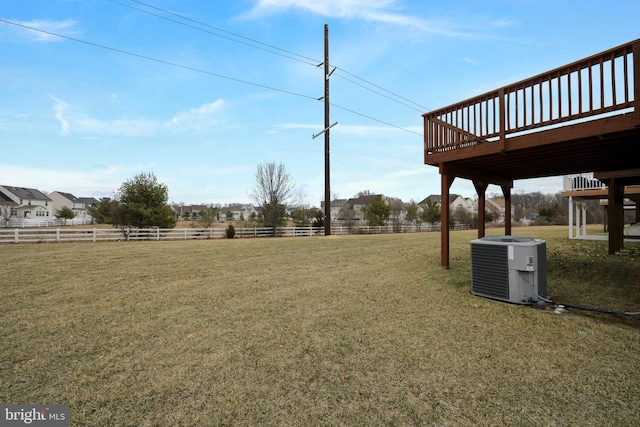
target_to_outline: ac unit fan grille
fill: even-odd
[[[507,246],[471,244],[472,278],[472,293],[494,298],[509,299],[509,278],[508,269]]]

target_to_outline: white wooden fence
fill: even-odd
[[[219,227],[202,229],[188,227],[167,229],[163,228],[132,229],[98,228],[26,228],[0,229],[0,243],[30,243],[53,242],[77,242],[130,241],[152,241],[209,239],[226,238],[226,228]],[[332,234],[336,235],[355,234],[373,234],[439,231],[441,226],[437,225],[423,225],[419,226],[403,225],[346,227],[342,226],[332,227]],[[282,237],[323,236],[324,232],[324,227],[282,227],[276,229],[276,236]],[[273,229],[269,227],[256,227],[254,228],[235,228],[235,238],[273,237]]]
[[[28,218],[17,218],[13,217],[8,221],[3,218],[0,218],[0,227],[19,228],[49,227],[53,227],[75,225],[92,225],[92,219],[87,217],[83,218],[63,219],[58,219],[52,218],[48,219]]]

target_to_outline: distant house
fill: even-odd
[[[457,208],[461,207],[470,212],[473,213],[477,212],[477,203],[473,199],[467,198],[457,194],[449,194],[450,206],[450,210],[453,211]],[[426,205],[427,201],[435,201],[441,207],[441,195],[431,195],[418,203],[418,206],[423,207]]]
[[[347,199],[335,199],[330,202],[330,216],[332,221],[339,219],[341,210],[344,208],[346,203],[347,203]],[[321,200],[320,208],[324,214],[325,202]]]
[[[454,211],[459,208],[462,208],[469,212],[477,212],[477,203],[472,199],[463,197],[463,196],[458,195],[454,198],[450,198],[451,201],[450,205],[452,210]]]
[[[502,198],[490,198],[486,200],[485,207],[486,211],[490,212],[493,216],[493,221],[500,222],[504,222],[505,218],[505,200]],[[514,210],[512,207],[512,215]]]
[[[353,198],[347,200],[343,207],[345,209],[349,209],[350,206],[352,206],[354,210],[355,214],[355,219],[361,221],[366,221],[366,210],[368,205],[379,195],[374,195],[370,194],[368,195],[363,195]],[[384,196],[382,195],[382,196],[384,200]]]
[[[441,203],[441,195],[437,194],[432,194],[425,198],[421,201],[417,203],[417,205],[422,207],[422,206],[426,205],[427,201],[435,201],[440,207]],[[457,194],[451,193],[449,196],[450,204],[453,204],[453,200],[454,201],[463,196],[461,196]]]
[[[257,210],[250,204],[233,203],[222,207],[218,205],[216,206],[220,211],[220,220],[226,220],[229,216],[234,220],[245,219],[245,220],[249,219],[252,213],[257,213]],[[181,220],[195,220],[199,218],[199,213],[212,205],[200,204],[193,205],[181,204],[173,204],[171,206]]]
[[[230,212],[233,220],[239,220],[241,219],[248,220],[253,213],[257,214],[257,213],[252,204],[232,203],[225,207],[221,209],[224,211],[224,218],[228,217],[227,216],[227,212]]]
[[[72,194],[59,191],[55,191],[49,194],[50,199],[51,197],[53,208],[53,215],[55,216],[56,211],[66,207],[72,210],[75,215],[73,222],[80,223],[90,223],[92,219],[88,211],[90,205],[99,202],[94,198],[90,197],[80,198],[76,197]]]
[[[83,203],[84,203],[86,208],[88,209],[93,205],[99,203],[99,202],[100,201],[93,197],[79,197],[78,199]]]
[[[52,199],[38,190],[29,188],[0,185],[0,199],[4,201],[2,206],[10,206],[10,219],[19,219],[24,222],[48,220],[53,218],[53,214]]]
[[[209,206],[202,204],[196,205],[174,204],[173,203],[172,207],[180,219],[197,219],[199,215],[199,212],[207,208]]]

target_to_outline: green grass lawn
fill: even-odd
[[[72,426],[339,425],[559,425],[640,425],[640,323],[612,315],[573,310],[565,314],[470,296],[469,241],[476,237],[476,230],[451,233],[451,271],[440,268],[440,233],[159,242],[38,244],[0,245],[0,403],[69,403]],[[640,244],[631,244],[619,255],[608,257],[606,242],[568,240],[566,227],[529,227],[513,232],[547,240],[548,292],[554,300],[624,311],[640,311]]]

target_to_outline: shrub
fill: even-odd
[[[236,234],[235,228],[233,224],[229,224],[225,231],[226,238],[233,239],[235,236],[235,232]]]

